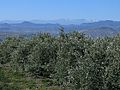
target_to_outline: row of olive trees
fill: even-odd
[[[56,80],[57,85],[59,85],[63,87],[67,87],[67,89],[78,90],[119,90],[120,88],[120,35],[117,35],[113,37],[109,37],[94,39],[87,37],[83,34],[76,32],[68,33],[64,33],[63,31],[57,36],[53,36],[49,34],[41,34],[43,33],[34,36],[28,39],[24,38],[8,38],[1,42],[0,47],[0,63],[3,64],[9,63],[11,66],[13,70],[18,71],[26,72],[36,77],[52,78],[52,79]]]

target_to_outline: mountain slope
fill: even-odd
[[[76,31],[83,32],[88,35],[94,37],[105,36],[109,36],[117,34],[120,30],[120,21],[113,21],[108,20],[104,21],[100,21],[91,23],[83,23],[79,25],[72,24],[66,25],[54,24],[50,23],[42,24],[38,24],[31,22],[25,21],[21,23],[16,23],[12,24],[8,23],[0,23],[0,33],[9,33],[7,34],[12,33],[28,34],[31,34],[41,32],[48,32],[52,34],[58,34],[59,32],[59,27],[62,26],[64,27],[64,31],[67,32]],[[1,37],[2,37],[4,36],[1,36],[2,34],[0,36]]]

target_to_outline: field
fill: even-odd
[[[64,90],[60,88],[60,87],[52,85],[52,80],[45,78],[47,79],[42,78],[44,79],[40,78],[42,79],[36,79],[26,75],[26,74],[18,72],[13,72],[10,68],[9,66],[1,66],[0,69],[0,90]]]

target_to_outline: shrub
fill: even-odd
[[[41,78],[39,77],[52,79],[55,83],[55,85],[58,85],[66,88],[70,90],[119,90],[120,88],[120,36],[119,34],[113,37],[107,37],[103,38],[91,39],[90,37],[86,37],[85,35],[78,32],[66,33],[63,30],[59,35],[55,36],[51,35],[47,33],[41,33],[32,37],[28,39],[22,38],[8,38],[4,40],[4,41],[0,43],[0,62],[1,64],[5,64],[10,63],[10,66],[11,64],[13,70],[25,72],[29,73],[31,76],[31,73],[34,77]]]

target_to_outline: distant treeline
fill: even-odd
[[[24,72],[30,75],[31,76],[38,78],[48,78],[53,79],[55,84],[59,86],[65,87],[65,89],[72,90],[120,90],[120,34],[117,35],[112,37],[106,37],[102,38],[92,39],[90,37],[86,37],[84,34],[77,32],[68,33],[64,33],[62,30],[58,36],[54,36],[47,33],[40,33],[31,37],[32,38],[15,37],[11,37],[7,38],[3,41],[0,44],[0,61],[1,65],[9,65],[12,69],[13,71],[18,72]]]

